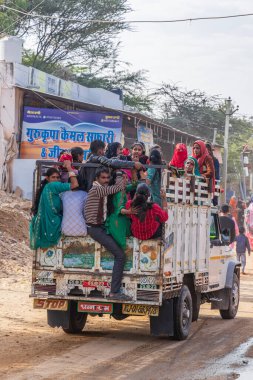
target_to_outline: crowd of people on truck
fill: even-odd
[[[161,186],[162,173],[164,165],[176,176],[187,178],[193,175],[206,181],[214,194],[214,180],[219,178],[219,171],[215,163],[211,145],[199,140],[193,144],[192,155],[188,156],[186,144],[177,144],[172,158],[167,165],[163,158],[163,154],[160,146],[156,145],[150,148],[149,156],[146,155],[145,145],[140,141],[135,142],[129,150],[117,142],[111,143],[106,147],[104,141],[96,140],[90,144],[90,153],[86,162],[100,166],[74,166],[83,162],[83,149],[75,146],[70,152],[62,151],[58,161],[64,163],[59,168],[53,167],[48,169],[37,193],[32,211],[33,217],[30,226],[30,244],[32,249],[45,249],[57,245],[62,234],[66,236],[84,236],[88,233],[93,239],[105,247],[114,257],[114,264],[109,298],[126,300],[130,297],[120,293],[120,287],[125,260],[126,238],[131,235],[141,240],[154,239],[162,236],[162,224],[167,221],[168,217],[166,193]]]

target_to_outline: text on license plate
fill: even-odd
[[[137,315],[141,315],[158,316],[159,314],[159,306],[148,305],[130,304],[123,304],[122,307],[122,313],[125,314]]]
[[[113,304],[107,303],[101,303],[85,302],[82,301],[78,302],[78,312],[95,313],[111,314],[113,311]]]
[[[68,301],[66,300],[45,299],[34,299],[33,307],[36,309],[40,309],[55,310],[67,311],[68,307]]]

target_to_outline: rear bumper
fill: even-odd
[[[57,300],[82,301],[89,302],[108,303],[129,304],[136,304],[148,305],[161,306],[162,302],[158,302],[141,300],[137,300],[125,301],[123,302],[119,300],[113,300],[102,297],[101,298],[95,297],[86,297],[70,295],[70,296],[49,295],[41,294],[30,294],[29,297],[35,299],[42,299]]]

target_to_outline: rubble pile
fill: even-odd
[[[13,194],[8,194],[0,190],[0,278],[3,279],[12,278],[16,279],[22,277],[28,280],[31,272],[32,258],[32,253],[29,247],[29,226],[31,202],[23,199]]]

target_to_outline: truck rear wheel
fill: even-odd
[[[227,310],[220,310],[220,314],[223,319],[234,319],[237,313],[239,305],[240,291],[239,279],[238,278],[236,274],[234,272],[233,277],[233,282],[231,290],[229,293],[229,306]]]
[[[179,297],[174,298],[174,338],[177,340],[184,340],[188,337],[190,330],[192,319],[192,298],[189,289],[186,285],[183,285],[181,289]]]
[[[71,301],[70,303],[69,322],[69,327],[67,328],[62,327],[63,331],[66,333],[71,334],[75,334],[80,333],[83,329],[86,323],[87,317],[87,315],[88,314],[84,313],[77,312],[77,304],[75,301]]]

